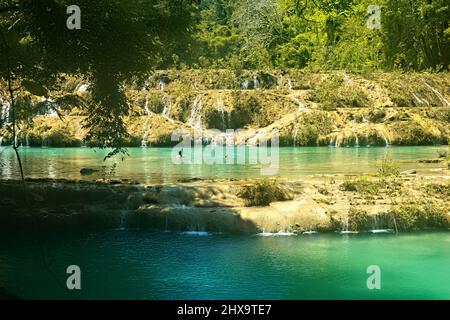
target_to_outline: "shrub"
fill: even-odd
[[[370,218],[367,212],[367,211],[353,207],[352,206],[349,210],[348,215],[348,229],[351,231],[355,231],[368,229]]]
[[[399,230],[411,230],[429,228],[446,228],[449,224],[447,219],[446,214],[444,209],[436,206],[427,206],[405,205],[407,206],[402,206],[392,209],[392,214],[395,219],[396,225]]]
[[[399,164],[386,157],[382,159],[382,161],[381,165],[378,171],[379,176],[385,177],[392,176],[398,176],[400,173]]]
[[[368,116],[368,120],[373,123],[381,123],[386,116],[386,111],[382,109],[373,109],[369,111]]]
[[[304,114],[298,118],[300,125],[297,126],[297,130],[294,130],[294,127],[288,131],[285,138],[280,142],[292,145],[295,139],[296,146],[317,146],[320,142],[320,138],[328,135],[333,132],[335,125],[331,116],[327,112],[314,110]]]
[[[269,205],[272,201],[283,201],[293,199],[290,195],[277,184],[276,180],[266,179],[261,179],[254,184],[245,186],[241,188],[238,192],[238,196],[244,199],[246,206],[265,206]]]
[[[360,87],[356,85],[351,85],[340,76],[336,75],[332,75],[332,76],[322,81],[318,89],[312,92],[309,97],[313,101],[318,102],[326,110],[330,110],[341,107],[368,107],[370,104],[370,100],[366,92]]]
[[[238,92],[234,92],[233,97],[233,109],[231,113],[231,128],[242,128],[250,124],[256,124],[260,127],[264,127],[271,122],[266,119],[261,119],[260,112],[261,114],[261,108],[260,103],[254,95],[250,94],[249,95]]]
[[[426,189],[428,193],[432,193],[448,197],[450,197],[450,184],[441,184],[431,183],[426,186]]]
[[[340,186],[340,191],[361,192],[359,193],[374,195],[378,193],[383,186],[383,183],[380,181],[371,181],[366,178],[358,178],[360,179],[350,180],[344,181]]]

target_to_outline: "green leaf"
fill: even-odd
[[[49,97],[49,93],[47,89],[41,85],[33,81],[27,80],[23,80],[22,82],[22,86],[29,92],[34,95],[39,96]]]

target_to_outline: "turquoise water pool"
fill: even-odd
[[[283,237],[237,236],[214,234],[199,236],[175,233],[155,233],[132,230],[110,230],[102,232],[70,232],[46,234],[42,242],[47,260],[52,261],[51,270],[65,284],[67,266],[76,264],[81,268],[81,290],[72,292],[77,298],[86,299],[100,298],[105,299],[450,299],[450,232],[373,235],[369,234],[350,235],[324,234]],[[0,238],[0,284],[11,292],[27,299],[68,298],[67,291],[60,288],[44,268],[36,236],[22,234],[8,235],[2,234]],[[366,283],[368,276],[367,271],[368,265],[378,265],[381,271],[381,290],[368,290]]]
[[[131,179],[147,183],[173,182],[179,179],[194,178],[257,178],[261,176],[261,168],[268,166],[261,164],[218,164],[214,165],[198,164],[174,164],[171,158],[172,148],[128,148],[130,156],[126,156],[123,161],[118,157],[103,162],[103,158],[108,151],[86,148],[20,148],[26,177],[42,178],[95,179],[101,178],[102,172],[110,172],[111,166],[116,162],[116,167],[113,173],[114,177]],[[415,169],[419,172],[425,170],[430,174],[430,169],[434,170],[431,174],[443,174],[446,164],[418,164],[419,159],[436,158],[438,150],[447,150],[448,146],[432,147],[424,147],[385,147],[341,148],[319,147],[281,147],[279,153],[279,170],[275,175],[293,179],[312,174],[345,174],[372,173],[377,171],[383,159],[387,158],[398,162],[401,170]],[[11,147],[0,147],[0,177],[5,179],[19,178],[19,174],[14,153]],[[80,176],[80,170],[83,166],[101,170],[90,176]],[[101,168],[105,165],[109,166],[105,170]]]

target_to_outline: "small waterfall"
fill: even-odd
[[[172,102],[169,96],[167,95],[164,100],[164,108],[162,114],[163,117],[169,120],[172,120],[169,118],[172,104]]]
[[[378,216],[377,214],[376,214],[372,216],[372,230],[377,230],[379,229]]]
[[[195,99],[191,110],[191,115],[188,121],[188,125],[195,129],[201,130],[202,128],[202,117],[201,113],[202,109],[202,99],[201,101],[202,96],[198,95]]]
[[[293,236],[296,234],[294,233],[289,231],[283,230],[279,230],[276,232],[268,232],[264,230],[266,229],[262,229],[262,231],[258,233],[257,232],[257,236],[268,237],[287,236]]]
[[[149,95],[148,92],[145,99],[145,103],[144,108],[147,114],[147,115],[151,115],[152,113],[150,109],[149,108]]]
[[[348,232],[349,219],[347,215],[346,215],[342,221],[342,230],[340,231],[344,232]]]
[[[412,95],[418,103],[419,104],[423,104],[424,102],[414,93],[412,93]]]
[[[284,81],[284,77],[282,73],[278,78],[277,76],[277,80],[276,89],[279,90],[280,90],[282,86]]]
[[[4,102],[0,97],[0,103],[2,104],[1,115],[1,119],[0,117],[2,128],[5,128],[7,124],[9,121],[10,103],[9,101]]]
[[[43,137],[41,141],[41,147],[43,148],[47,148],[48,146],[48,142],[46,137]]]
[[[335,141],[336,135],[334,135],[330,137],[329,146],[330,147],[335,147]]]
[[[89,84],[82,84],[77,90],[78,93],[84,93],[88,90],[89,86]]]
[[[42,97],[41,102],[45,103],[44,104],[44,115],[50,117],[57,117],[58,115],[58,113],[56,111],[56,107],[58,107],[54,104],[54,100],[50,98],[48,98]]]
[[[287,96],[292,100],[298,105],[298,109],[297,109],[299,113],[303,113],[309,111],[309,109],[305,106],[301,100],[294,96]]]
[[[25,136],[25,147],[30,147],[29,137],[29,133],[27,132]]]
[[[141,148],[146,148],[147,146],[148,131],[146,130],[144,133],[141,143]]]
[[[315,230],[312,230],[312,228],[310,228],[307,230],[302,232],[303,235],[310,235],[317,234],[319,233]]]
[[[257,78],[257,73],[255,72],[254,71],[253,76],[254,89],[258,89],[259,87],[259,82]]]
[[[47,113],[47,116],[50,117],[57,117],[58,115],[58,114],[55,109],[51,108],[50,108]]]
[[[159,82],[159,89],[162,91],[164,91],[165,87],[165,83],[161,80]]]
[[[219,98],[217,101],[217,110],[221,119],[222,125],[222,129],[225,130],[227,126],[226,127],[225,116],[224,103],[222,99]]]
[[[377,214],[376,214],[372,216],[372,229],[368,232],[377,234],[380,233],[391,233],[394,231],[391,229],[385,229],[381,228]]]
[[[359,142],[359,138],[357,134],[355,132],[355,147],[359,148],[360,147]]]
[[[440,92],[438,92],[435,88],[431,87],[428,83],[425,82],[425,85],[434,92],[441,102],[445,105],[450,106],[450,102],[445,99]]]
[[[241,89],[247,90],[249,85],[249,83],[247,79],[245,80],[241,83]]]
[[[185,235],[196,236],[208,236],[209,234],[205,229],[205,227],[198,224],[194,227],[191,225],[186,228],[187,230],[183,232],[181,233]]]
[[[355,234],[359,232],[357,231],[350,231],[349,228],[349,218],[347,214],[342,220],[342,227],[340,233],[343,234]]]
[[[163,117],[167,119],[169,119],[170,112],[171,106],[170,104],[165,104],[164,107],[162,114]]]
[[[290,78],[287,79],[288,85],[289,90],[293,90],[293,87],[292,82]]]
[[[293,146],[296,147],[296,142],[299,129],[299,125],[297,122],[294,126],[293,133]]]
[[[18,147],[20,142],[18,135],[18,133],[14,138],[13,146]]]
[[[144,131],[143,136],[141,142],[141,146],[142,148],[146,148],[147,146],[147,141],[149,133],[149,119],[146,119],[144,125]]]

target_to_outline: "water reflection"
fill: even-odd
[[[192,164],[174,164],[171,159],[171,148],[129,148],[130,157],[125,157],[124,161],[118,158],[102,161],[108,151],[85,148],[21,148],[20,152],[26,176],[36,178],[97,179],[102,177],[103,167],[111,168],[113,164],[118,164],[112,176],[118,178],[125,178],[147,183],[170,183],[180,179],[197,178],[261,178],[261,165],[241,164],[206,165]],[[431,164],[424,164],[418,163],[418,159],[435,158],[439,149],[447,150],[445,145],[441,147],[401,147],[379,148],[340,148],[316,147],[294,148],[290,147],[280,148],[280,167],[278,173],[278,177],[299,178],[305,175],[316,174],[346,174],[373,173],[377,171],[386,156],[399,163],[401,170],[416,169],[419,173],[422,171],[439,175],[445,174],[445,163]],[[15,154],[11,147],[0,147],[0,170],[2,179],[19,178]],[[80,176],[80,169],[85,167],[93,168],[100,171],[89,176]]]

